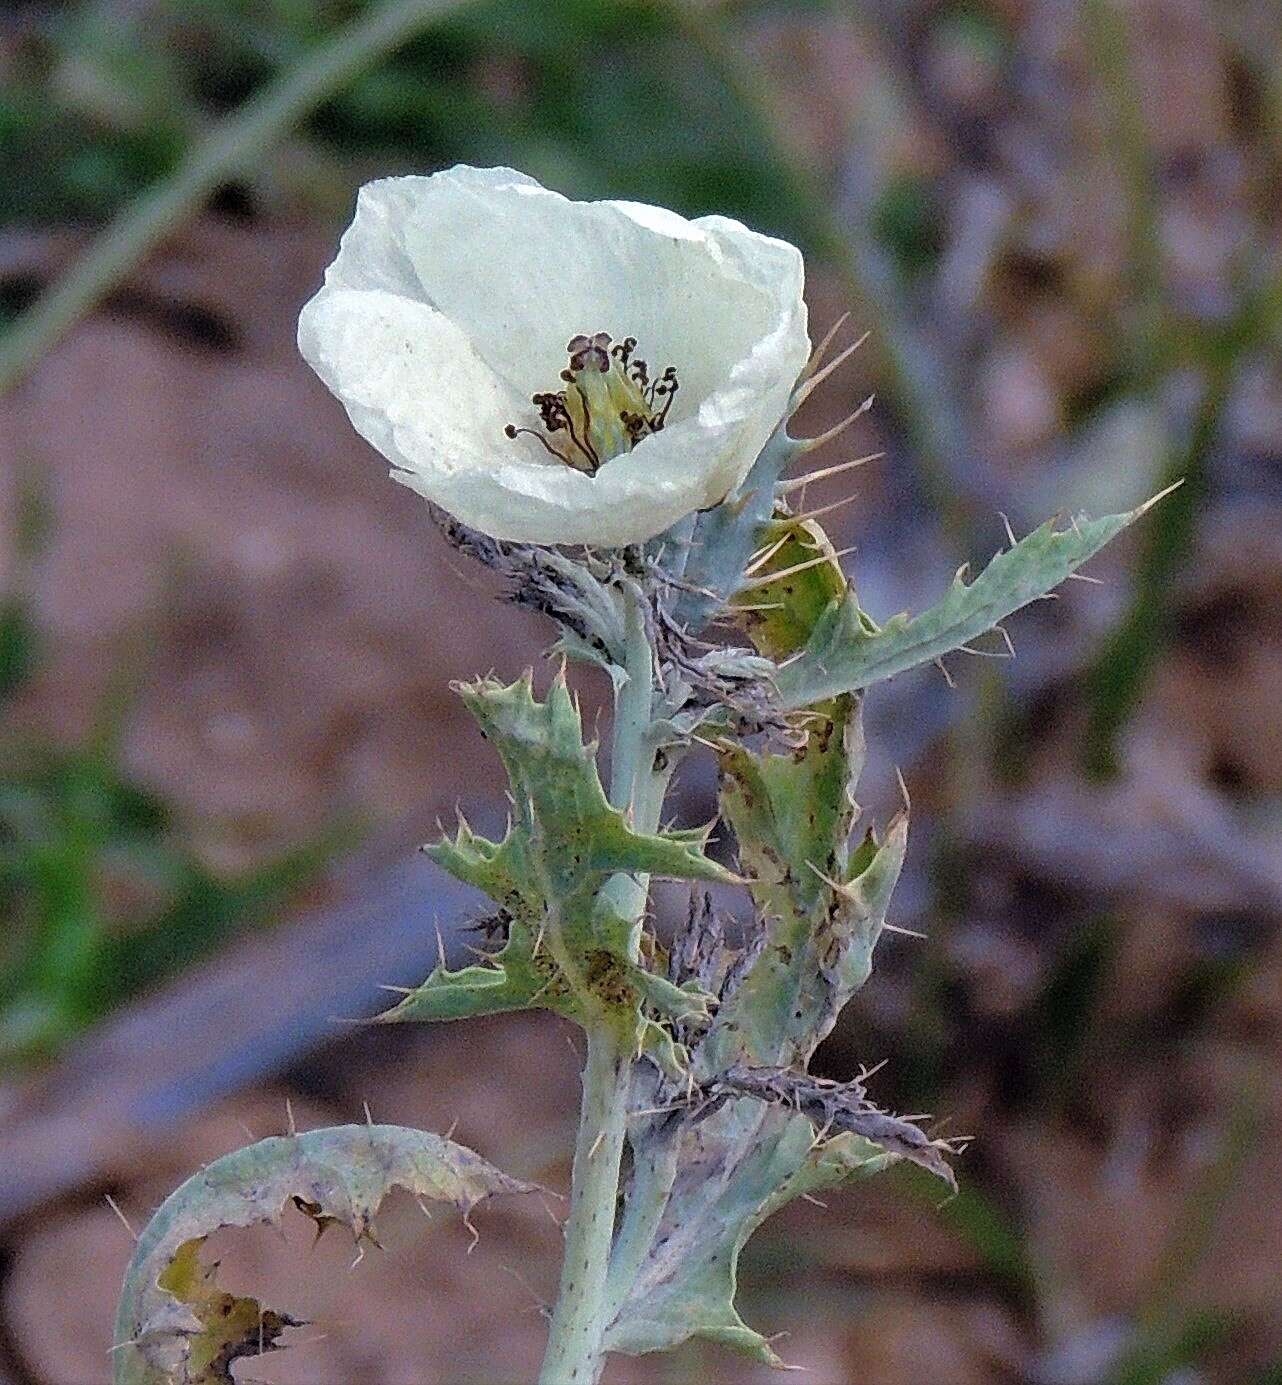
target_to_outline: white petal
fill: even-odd
[[[460,324],[472,338],[480,356],[524,394],[551,387],[564,365],[565,343],[578,332],[634,335],[651,366],[675,365],[691,398],[703,398],[776,319],[778,297],[773,280],[788,257],[787,279],[800,279],[799,255],[792,246],[753,233],[722,217],[693,223],[665,209],[630,202],[573,202],[513,170],[458,167],[430,176],[379,180],[361,189],[355,218],[326,281],[356,287],[379,287],[421,298]]]
[[[692,510],[717,503],[741,480],[786,409],[788,395],[808,353],[801,259],[795,248],[716,216],[692,222],[661,208],[618,202],[574,203],[511,170],[456,168],[429,178],[389,179],[366,186],[324,287],[300,319],[300,347],[345,405],[357,429],[399,469],[397,477],[473,526],[497,537],[545,543],[623,544],[649,538]],[[589,477],[557,463],[532,439],[503,437],[505,423],[535,424],[531,392],[556,388],[569,336],[599,330],[637,337],[653,371],[675,364],[682,383],[667,427]]]
[[[299,344],[303,355],[346,407],[356,430],[397,467],[447,473],[461,468],[489,466],[497,452],[510,445],[502,433],[506,423],[526,410],[526,402],[511,392],[478,357],[465,333],[451,320],[424,303],[380,289],[325,288],[305,306],[299,321]]]

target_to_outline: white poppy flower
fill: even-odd
[[[367,185],[322,288],[301,313],[298,342],[303,355],[345,406],[355,428],[392,463],[394,476],[469,525],[495,538],[549,544],[621,545],[651,538],[688,513],[717,503],[741,481],[786,410],[790,391],[809,354],[801,256],[795,248],[716,215],[690,221],[662,208],[619,201],[572,202],[517,171],[457,167],[430,177],[391,178]]]

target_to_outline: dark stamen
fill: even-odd
[[[576,434],[571,416],[567,409],[566,416],[566,426],[571,438],[588,459],[590,466],[590,474],[594,474],[601,466],[601,461],[590,440],[589,432],[591,424],[591,420],[587,398],[580,392],[584,416],[585,437],[581,440]]]
[[[531,428],[519,428],[510,423],[505,426],[504,433],[510,439],[514,439],[521,434],[526,434],[533,437],[554,457],[566,465],[573,465],[571,460],[555,449],[542,434]]]
[[[664,397],[665,401],[661,411],[655,421],[656,430],[663,427],[679,385],[674,366],[668,366],[654,388],[655,397]]]
[[[566,386],[576,388],[583,413],[580,429],[569,407],[568,390],[537,393],[530,397],[539,414],[543,431],[506,424],[505,435],[511,440],[524,433],[534,436],[549,454],[564,464],[594,476],[604,463],[592,436],[592,417],[586,393],[579,385],[583,373],[593,369],[607,375],[616,364],[645,405],[637,410],[620,410],[618,417],[631,450],[644,438],[664,428],[679,384],[674,366],[667,366],[654,382],[650,380],[648,362],[633,355],[638,339],[629,336],[614,344],[609,333],[599,332],[592,335],[577,334],[567,343],[568,367],[559,373]],[[570,445],[566,453],[553,446],[547,437],[563,431],[569,435]],[[615,398],[614,387],[608,387],[607,398]]]

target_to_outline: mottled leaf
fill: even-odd
[[[279,1349],[281,1333],[295,1322],[288,1315],[263,1308],[257,1301],[227,1294],[215,1285],[216,1266],[202,1265],[199,1253],[204,1240],[218,1228],[279,1223],[288,1206],[296,1206],[323,1227],[337,1223],[349,1228],[356,1239],[371,1238],[372,1217],[392,1188],[405,1188],[417,1197],[452,1203],[464,1214],[490,1194],[532,1191],[534,1187],[507,1176],[464,1147],[433,1134],[397,1126],[350,1125],[267,1139],[216,1160],[181,1186],[161,1206],[140,1237],[126,1275],[117,1321],[114,1361],[116,1385],[209,1385],[234,1379],[229,1368],[237,1358]]]
[[[822,527],[815,521],[780,516],[758,529],[758,548],[764,555],[730,605],[759,652],[773,659],[783,660],[805,645],[815,627],[833,602],[844,598],[849,589],[835,549]]]
[[[708,1059],[720,1066],[744,1057],[759,1063],[804,1060],[818,1043],[821,1018],[831,1011],[828,980],[820,963],[820,935],[831,912],[835,881],[844,876],[855,807],[848,787],[857,774],[863,751],[858,708],[846,705],[839,719],[827,719],[808,736],[805,746],[793,755],[732,748],[722,756],[722,812],[737,834],[740,858],[766,939],[752,965],[718,1015]]]

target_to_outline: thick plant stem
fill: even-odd
[[[540,1385],[593,1385],[602,1367],[601,1340],[609,1320],[606,1292],[626,1131],[635,1016],[628,1012],[603,1013],[588,1029],[588,1053],[584,1071],[581,1115],[574,1159],[570,1213],[565,1228],[565,1249],[558,1300],[553,1315]],[[610,799],[614,806],[632,814],[637,830],[651,831],[657,823],[668,775],[655,776],[648,760],[654,681],[654,659],[639,591],[626,582],[620,588],[625,605],[626,677],[616,699],[611,758]],[[648,892],[648,878],[618,874],[603,887],[602,895],[617,912],[634,922],[629,951],[635,961]]]
[[[576,1144],[570,1212],[565,1228],[565,1247],[558,1301],[553,1315],[540,1385],[594,1385],[601,1362],[600,1342],[606,1325],[605,1294],[626,1125],[628,1088],[632,1053],[618,1025],[605,1022],[589,1031],[580,1123]]]
[[[627,677],[616,700],[611,762],[610,798],[613,806],[625,811],[631,806],[645,738],[650,725],[653,693],[653,659],[639,593],[626,583],[620,588],[625,605],[625,672]]]
[[[614,807],[632,812],[634,828],[639,831],[654,831],[661,808],[646,791],[650,786],[650,767],[646,762],[653,704],[654,660],[639,591],[626,582],[619,587],[625,604],[625,672],[627,677],[616,697],[611,759],[610,800]],[[621,874],[608,881],[602,892],[604,898],[621,916],[634,920],[629,949],[630,959],[635,961],[639,952],[641,923],[648,894],[648,878]]]

